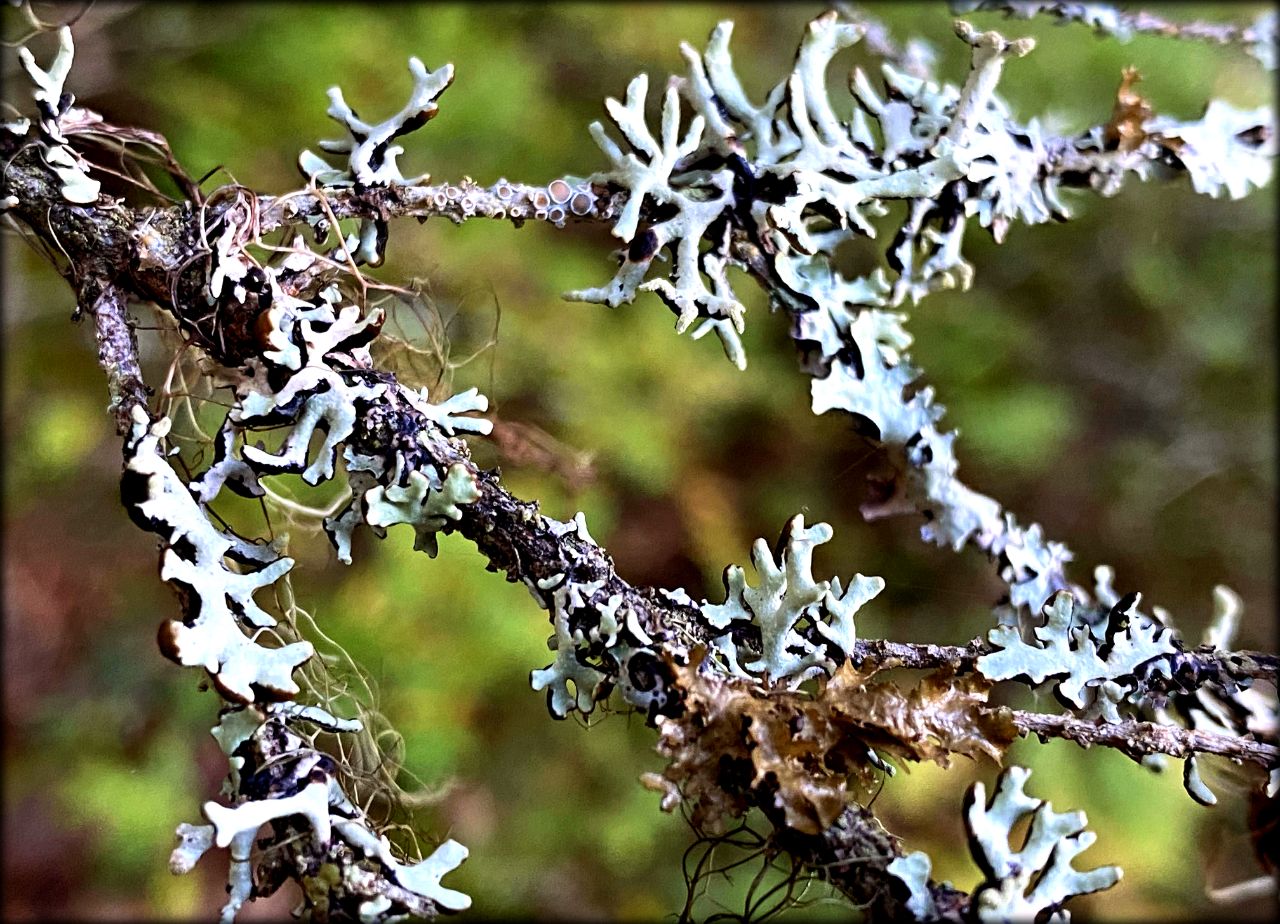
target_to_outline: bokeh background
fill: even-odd
[[[1117,585],[1169,610],[1194,644],[1211,616],[1211,587],[1226,582],[1247,604],[1238,646],[1275,650],[1275,201],[1269,191],[1240,202],[1208,200],[1181,183],[1130,187],[1111,201],[1080,193],[1071,224],[1014,229],[1002,247],[975,231],[966,245],[978,272],[971,292],[935,294],[913,312],[914,354],[958,430],[962,476],[1075,550],[1077,581],[1102,562],[1117,568]],[[914,520],[863,523],[857,513],[868,450],[840,418],[812,416],[784,325],[746,278],[748,372],[736,372],[714,341],[678,337],[656,296],[616,310],[561,301],[560,292],[608,280],[612,245],[604,231],[476,223],[396,224],[382,280],[422,279],[453,340],[453,388],[481,387],[508,439],[475,450],[485,464],[501,464],[509,487],[563,520],[581,509],[626,578],[716,597],[720,571],[797,513],[833,524],[836,539],[816,552],[818,575],[882,574],[888,587],[858,621],[863,636],[958,644],[985,630],[1000,585],[983,559],[922,545]],[[218,702],[156,652],[153,633],[175,604],[158,580],[154,538],[133,528],[118,504],[119,453],[88,326],[70,324],[71,290],[12,231],[4,235],[4,918],[211,918],[224,899],[221,855],[179,879],[166,871],[175,828],[215,794],[226,765],[210,736]],[[406,142],[405,173],[540,182],[605,166],[585,128],[640,70],[656,82],[683,69],[678,42],[700,43],[720,18],[736,20],[733,49],[748,90],[759,96],[787,71],[803,25],[822,5],[585,4],[529,6],[100,3],[80,16],[71,90],[110,120],[162,131],[189,172],[276,193],[297,187],[296,154],[336,130],[325,116],[325,88],[338,82],[360,114],[378,119],[405,101],[408,55],[457,66],[438,119]],[[681,859],[693,836],[636,778],[661,766],[650,730],[628,715],[594,715],[590,724],[551,721],[527,674],[548,662],[546,616],[459,539],[444,539],[437,560],[413,553],[405,536],[357,543],[355,566],[339,566],[323,537],[293,529],[298,599],[377,682],[379,708],[406,738],[405,766],[441,797],[418,815],[424,837],[457,837],[472,857],[447,883],[473,894],[477,916],[659,920],[685,906]],[[1204,891],[1253,874],[1240,795],[1210,769],[1222,801],[1210,811],[1184,796],[1177,765],[1157,776],[1116,755],[1021,741],[1010,757],[1037,769],[1029,788],[1061,809],[1084,808],[1100,838],[1081,863],[1123,865],[1120,887],[1072,906],[1080,917],[1145,920],[1266,917],[1267,903],[1215,911]],[[1141,37],[1124,46],[1074,27],[977,15],[974,23],[1040,39],[1035,53],[1008,66],[1001,90],[1019,117],[1043,116],[1065,131],[1107,120],[1122,67],[1135,64],[1157,112],[1195,118],[1210,96],[1253,107],[1271,100],[1270,81],[1254,60],[1226,50]],[[962,760],[948,769],[915,767],[886,784],[875,806],[888,828],[933,856],[936,874],[969,888],[978,878],[962,844],[962,789],[996,769]],[[967,62],[944,4],[872,5],[897,36],[931,40],[944,78],[962,80]],[[755,868],[712,879],[696,914],[741,908]],[[1247,21],[1261,4],[1170,5],[1167,15]],[[792,917],[856,918],[812,889],[816,903]],[[153,384],[170,357],[155,337],[143,338]],[[858,47],[838,57],[831,79],[871,62]],[[291,895],[246,910],[247,919],[284,916]],[[5,98],[23,98],[24,84],[6,50]],[[68,17],[80,8],[41,6],[47,18]],[[6,7],[6,39],[21,25]]]

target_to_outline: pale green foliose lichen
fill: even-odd
[[[488,411],[488,398],[478,392],[477,388],[473,387],[465,391],[451,396],[439,404],[431,404],[425,389],[415,393],[407,388],[401,393],[418,411],[431,420],[447,434],[452,436],[458,433],[474,433],[486,436],[492,432],[492,421],[472,415]]]
[[[1127,619],[1127,627],[1114,632],[1101,643],[1095,639],[1089,626],[1077,623],[1074,617],[1076,606],[1071,594],[1064,591],[1056,594],[1044,608],[1045,624],[1032,630],[1034,642],[1024,641],[1018,627],[1005,625],[994,628],[988,634],[988,641],[996,650],[977,659],[977,669],[992,681],[1024,676],[1037,684],[1049,678],[1059,678],[1055,689],[1062,698],[1077,708],[1083,708],[1095,700],[1097,688],[1109,681],[1122,686],[1124,693],[1133,688],[1132,674],[1142,664],[1177,652],[1172,632],[1153,620],[1141,617],[1134,609],[1141,597],[1134,594],[1128,609],[1120,615]],[[1110,721],[1120,721],[1113,706],[1103,714]],[[1119,693],[1112,687],[1111,702],[1119,700]]]
[[[761,583],[757,586],[748,585],[743,568],[733,564],[725,570],[726,600],[721,604],[703,603],[700,611],[713,628],[727,631],[713,639],[713,646],[723,657],[730,672],[743,676],[783,681],[794,687],[807,678],[831,671],[852,652],[856,640],[855,613],[884,588],[883,578],[855,575],[847,591],[838,580],[816,582],[812,573],[813,548],[830,540],[833,531],[824,522],[806,528],[802,515],[789,521],[775,554],[764,539],[758,539],[752,548],[752,562]],[[744,623],[759,629],[759,650],[735,642],[732,629]],[[742,658],[756,657],[741,664]]]
[[[1064,922],[1068,914],[1059,907],[1070,898],[1110,888],[1121,879],[1122,871],[1113,865],[1082,872],[1072,867],[1072,860],[1094,843],[1097,835],[1085,829],[1087,822],[1084,812],[1054,813],[1048,803],[1027,796],[1023,790],[1030,771],[1015,765],[1000,775],[991,803],[987,804],[984,784],[974,783],[966,800],[965,821],[973,857],[984,873],[984,882],[974,891],[974,915],[985,924],[1001,924],[1039,920],[1038,915],[1049,914]],[[1014,825],[1029,815],[1031,822],[1021,849],[1015,849],[1012,842]]]
[[[463,514],[459,506],[472,503],[481,496],[474,475],[463,463],[454,463],[442,482],[434,470],[410,471],[406,485],[378,485],[363,493],[364,520],[371,526],[384,528],[399,524],[410,524],[415,530],[415,549],[434,557],[438,550],[435,534],[451,521],[460,519]]]
[[[300,472],[304,481],[313,486],[334,476],[334,460],[338,446],[352,434],[356,420],[356,400],[373,400],[386,390],[383,384],[368,385],[348,382],[337,372],[324,365],[309,365],[298,371],[279,391],[267,392],[248,391],[241,393],[239,405],[232,413],[232,422],[243,428],[269,422],[273,414],[300,397],[304,399],[302,409],[279,451],[274,454],[259,446],[244,446],[241,455],[260,471],[275,472]],[[311,439],[319,424],[325,432],[324,439],[312,462],[307,462]]]
[[[185,586],[196,604],[188,621],[170,620],[161,633],[165,652],[179,664],[204,667],[224,695],[239,702],[253,702],[261,690],[288,697],[299,691],[291,676],[294,669],[313,655],[311,643],[297,642],[278,648],[265,648],[244,635],[240,619],[255,629],[274,626],[277,621],[256,604],[253,594],[274,582],[291,569],[293,560],[281,557],[262,563],[260,568],[242,573],[229,569],[228,559],[245,560],[243,540],[228,536],[213,526],[166,458],[158,443],[170,429],[167,417],[153,424],[139,407],[127,448],[126,474],[141,496],[131,498],[132,508],[163,536],[167,544],[162,560],[161,578]]]
[[[376,894],[362,905],[390,910],[393,904],[386,891],[387,881],[430,902],[441,910],[456,911],[470,907],[469,896],[440,885],[442,877],[466,860],[467,848],[450,839],[418,863],[405,864],[397,860],[386,837],[376,834],[361,811],[347,797],[332,770],[333,762],[278,722],[289,719],[302,719],[338,733],[358,729],[359,721],[339,719],[323,708],[295,703],[279,703],[266,707],[275,728],[263,737],[268,716],[253,706],[226,710],[213,734],[235,767],[239,757],[232,754],[247,747],[257,763],[266,760],[279,768],[268,785],[287,794],[262,794],[260,783],[251,799],[239,794],[239,781],[229,795],[237,801],[231,806],[207,801],[201,809],[211,824],[178,826],[179,843],[169,858],[172,872],[187,873],[211,846],[229,846],[228,899],[219,919],[228,924],[253,895],[255,843],[264,826],[274,823],[296,831],[300,821],[316,857],[342,858],[329,847],[335,835],[378,867],[364,868],[339,859],[343,867],[329,863],[334,875],[318,874],[319,898],[326,901],[350,888],[360,895]]]
[[[427,182],[429,174],[407,179],[402,175],[397,161],[404,148],[393,141],[418,129],[438,113],[437,99],[452,82],[454,74],[452,64],[447,64],[434,71],[428,71],[420,59],[411,56],[408,66],[413,79],[413,88],[409,99],[399,112],[376,124],[363,121],[347,103],[339,86],[330,87],[328,115],[346,128],[347,138],[320,140],[320,149],[329,154],[347,155],[342,167],[336,167],[308,149],[301,152],[297,165],[305,177],[318,186],[364,188],[414,185]],[[345,247],[358,262],[376,266],[383,262],[388,227],[385,220],[365,218],[360,221],[358,231],[344,240]]]
[[[692,118],[683,139],[679,138],[679,100],[677,88],[669,84],[663,99],[660,137],[655,137],[645,125],[644,108],[648,87],[647,75],[639,75],[628,86],[625,105],[612,98],[606,100],[607,111],[633,151],[624,153],[607,135],[599,121],[590,126],[591,133],[612,164],[612,170],[591,176],[592,183],[611,183],[629,189],[630,195],[614,226],[613,234],[630,245],[613,281],[608,286],[568,293],[568,299],[598,302],[614,307],[632,301],[640,288],[656,292],[677,315],[677,332],[683,332],[699,317],[709,320],[725,344],[726,352],[741,365],[746,364],[738,335],[742,330],[744,308],[734,296],[725,273],[728,224],[720,218],[732,199],[733,173],[729,170],[707,171],[673,182],[672,177],[680,162],[699,149],[705,123],[702,115]],[[653,258],[667,245],[674,245],[675,265],[670,277],[643,282]],[[641,209],[647,200],[671,208],[675,214],[637,236]],[[707,237],[716,238],[716,249],[700,255],[700,243]],[[705,275],[712,285],[710,290],[701,279]]]
[[[442,877],[457,868],[467,859],[469,852],[465,846],[450,838],[442,843],[425,859],[415,864],[403,864],[395,859],[386,836],[376,836],[365,826],[353,821],[334,818],[334,829],[344,840],[368,857],[376,859],[389,869],[396,882],[404,888],[430,899],[440,907],[452,911],[462,911],[470,907],[471,899],[466,894],[440,885]]]
[[[554,634],[548,642],[548,647],[557,652],[552,665],[531,672],[530,682],[534,691],[548,690],[548,706],[554,716],[564,717],[575,708],[583,714],[589,714],[594,707],[598,690],[605,677],[603,673],[581,662],[578,657],[578,649],[569,627],[569,618],[574,608],[566,587],[561,585],[550,594]]]
[[[886,866],[886,871],[900,880],[907,886],[909,893],[907,907],[918,920],[929,920],[937,916],[936,904],[928,885],[931,868],[931,861],[928,855],[919,850],[903,856],[897,857]]]
[[[365,186],[410,185],[425,181],[427,175],[407,180],[399,170],[397,159],[404,149],[391,141],[416,130],[438,113],[437,99],[452,83],[454,72],[451,63],[429,72],[420,59],[411,56],[408,66],[413,79],[413,88],[409,100],[398,112],[379,123],[368,123],[359,118],[345,100],[341,89],[336,86],[327,91],[330,101],[328,115],[346,128],[347,138],[321,141],[320,148],[327,153],[348,155],[342,168],[333,168],[322,158],[305,149],[300,156],[299,164],[304,174],[321,185],[334,186],[360,185]]]

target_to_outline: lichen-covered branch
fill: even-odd
[[[988,655],[978,666],[1000,679],[1019,675],[1012,662],[1041,664],[1033,679],[1065,674],[1056,689],[1072,708],[1113,721],[1136,716],[1168,720],[1132,673],[1136,666],[1169,657],[1178,647],[1165,617],[1122,606],[1108,573],[1099,569],[1095,597],[1065,574],[1072,553],[958,480],[953,434],[940,429],[943,410],[910,361],[903,314],[890,310],[939,288],[969,287],[974,268],[961,257],[962,234],[971,215],[1000,241],[1014,221],[1037,223],[1070,217],[1061,194],[1079,183],[1111,196],[1130,173],[1144,179],[1187,173],[1196,192],[1237,197],[1270,180],[1275,143],[1270,109],[1242,112],[1212,100],[1197,123],[1160,118],[1133,89],[1134,72],[1124,74],[1110,122],[1071,139],[1048,138],[1036,122],[1016,124],[994,91],[1005,61],[1028,53],[1032,44],[956,23],[956,34],[972,48],[970,73],[961,87],[939,85],[884,67],[886,92],[881,96],[859,70],[849,82],[855,106],[851,118],[839,118],[823,77],[833,53],[862,39],[866,26],[827,15],[814,19],[802,39],[792,71],[758,106],[744,95],[728,53],[730,22],[715,28],[702,55],[685,46],[690,75],[680,83],[706,137],[682,162],[695,178],[728,165],[738,178],[721,214],[733,231],[703,234],[717,261],[709,277],[718,281],[726,260],[748,270],[792,319],[792,332],[812,379],[813,411],[848,413],[863,434],[886,450],[886,471],[862,512],[869,518],[907,513],[924,515],[923,538],[958,550],[970,544],[991,557],[1009,588],[1008,605],[997,610],[1001,643],[1017,655]],[[886,253],[887,268],[850,281],[835,270],[833,256],[840,243],[858,235],[874,236],[886,200],[909,199],[907,213]],[[1231,684],[1173,698],[1174,709],[1190,724],[1210,720],[1241,733],[1251,711]],[[654,257],[647,244],[640,260],[623,261],[606,300],[611,306],[634,296]],[[1062,591],[1079,601],[1078,625],[1037,626],[1042,607]],[[599,177],[636,195],[652,196],[649,181],[619,169]],[[744,360],[734,334],[712,311],[699,309],[739,366]],[[678,286],[698,305],[698,288],[683,269],[643,287]],[[616,225],[624,240],[649,241],[643,221]],[[643,139],[643,129],[614,109],[613,117],[628,138]],[[693,228],[720,227],[703,213]],[[662,182],[674,189],[681,184],[667,169]],[[1052,645],[1033,636],[1058,633]],[[733,296],[717,282],[717,297]],[[702,195],[698,208],[719,199]]]
[[[962,646],[898,642],[881,639],[858,639],[851,650],[850,658],[856,666],[869,659],[907,669],[936,669],[947,665],[962,670],[973,669],[976,659],[997,650],[989,642],[979,639]],[[1267,653],[1251,651],[1227,651],[1206,645],[1164,657],[1172,664],[1177,661],[1178,666],[1170,668],[1170,673],[1193,674],[1198,677],[1216,670],[1240,678],[1265,679],[1275,682],[1280,676],[1280,657]],[[1147,682],[1155,689],[1169,690],[1173,685],[1172,680],[1161,673],[1151,677]]]
[[[503,180],[483,187],[466,178],[461,183],[360,188],[344,187],[303,190],[280,196],[261,196],[258,201],[258,232],[264,234],[284,226],[315,222],[322,231],[321,220],[331,216],[338,219],[444,218],[456,223],[479,218],[511,221],[517,228],[527,221],[541,221],[560,227],[573,222],[606,222],[614,220],[627,197],[598,185],[571,177],[555,179],[544,185],[531,185]]]
[[[885,66],[882,92],[859,70],[851,77],[852,117],[842,118],[825,87],[833,55],[875,32],[876,24],[825,14],[806,28],[792,71],[757,104],[742,90],[728,52],[732,23],[715,28],[703,53],[684,47],[689,74],[666,85],[656,131],[645,123],[646,77],[605,105],[622,142],[591,126],[610,169],[546,184],[435,184],[401,175],[395,143],[432,119],[454,72],[410,59],[413,88],[405,107],[379,123],[361,120],[335,87],[329,111],[347,136],[300,158],[309,188],[275,198],[228,186],[199,203],[132,208],[104,194],[76,147],[131,131],[105,125],[61,92],[73,51],[68,30],[48,71],[24,55],[40,116],[0,128],[0,202],[60,255],[82,312],[91,313],[125,458],[121,497],[133,521],[162,540],[162,578],[177,591],[182,612],[160,630],[161,651],[178,664],[202,669],[226,703],[214,734],[227,757],[226,803],[204,803],[205,825],[180,825],[171,867],[185,873],[212,846],[229,846],[227,921],[248,901],[297,879],[309,914],[372,920],[464,910],[470,899],[440,883],[468,854],[451,840],[423,858],[403,857],[349,795],[342,766],[312,745],[305,728],[356,735],[361,724],[308,701],[299,679],[315,649],[254,595],[284,579],[294,564],[281,545],[238,535],[209,510],[222,490],[261,498],[267,476],[296,473],[308,486],[345,476],[351,499],[322,523],[341,561],[351,562],[356,534],[412,525],[415,548],[436,555],[438,534],[459,533],[549,614],[551,662],[529,676],[555,718],[590,712],[614,690],[656,728],[667,767],[644,782],[707,829],[757,808],[775,825],[774,842],[881,920],[1022,920],[1119,880],[1114,867],[1079,872],[1070,862],[1092,842],[1082,813],[1059,814],[1024,793],[1025,770],[1004,773],[989,805],[980,786],[971,791],[964,818],[984,880],[971,896],[929,879],[928,857],[904,852],[865,807],[872,787],[901,762],[983,756],[998,762],[1019,733],[1114,747],[1134,758],[1180,756],[1192,796],[1211,802],[1194,759],[1204,752],[1276,769],[1275,706],[1252,682],[1276,679],[1276,657],[1228,651],[1240,604],[1225,588],[1206,644],[1189,650],[1157,608],[1150,616],[1100,568],[1092,595],[1065,578],[1070,553],[957,480],[952,435],[937,428],[943,411],[908,360],[904,315],[890,309],[973,278],[960,246],[969,216],[1000,240],[1011,225],[1067,218],[1061,191],[1082,186],[1110,196],[1125,178],[1188,176],[1197,192],[1241,196],[1270,178],[1271,116],[1210,103],[1195,123],[1155,117],[1125,76],[1110,123],[1061,139],[1013,121],[995,91],[1003,68],[1033,45],[956,23],[972,62],[962,86],[932,83],[927,62],[876,38],[905,70]],[[925,538],[942,545],[979,547],[997,562],[1010,598],[988,638],[952,647],[859,639],[855,617],[885,586],[876,576],[821,579],[813,573],[813,549],[831,538],[830,526],[793,517],[774,546],[761,539],[751,548],[751,569],[726,568],[723,600],[695,601],[679,588],[632,587],[588,530],[585,515],[555,521],[475,465],[462,434],[488,434],[487,400],[473,389],[438,403],[374,365],[369,349],[386,317],[366,301],[359,267],[382,263],[393,217],[607,222],[624,246],[612,281],[569,297],[616,306],[652,290],[696,337],[714,331],[740,367],[744,313],[726,271],[745,268],[787,314],[812,385],[813,412],[843,411],[886,450],[892,472],[866,514],[926,513]],[[130,298],[156,303],[215,364],[232,396],[207,469],[185,480],[169,461],[169,419],[151,414],[125,305]],[[832,268],[835,248],[858,235],[874,236],[891,200],[908,202],[879,272],[849,281]],[[1072,715],[1015,712],[988,702],[994,682],[1047,683]],[[316,240],[260,261],[248,248],[269,231],[307,224]],[[912,687],[878,675],[897,667],[932,670]],[[256,433],[284,428],[274,450],[252,440]],[[1010,844],[1011,828],[1030,816],[1025,845]]]
[[[1011,718],[1022,734],[1035,734],[1042,739],[1060,738],[1072,741],[1085,748],[1097,745],[1117,749],[1138,762],[1152,754],[1163,754],[1184,759],[1199,754],[1209,754],[1252,762],[1267,770],[1280,768],[1280,747],[1267,742],[1150,722],[1093,723],[1070,716],[1014,711]]]
[[[903,398],[918,373],[909,362],[905,316],[883,310],[942,287],[969,285],[973,270],[958,251],[970,214],[1000,239],[1014,219],[1032,223],[1069,217],[1061,194],[1077,187],[1114,195],[1127,175],[1144,179],[1188,175],[1197,192],[1240,196],[1269,177],[1272,127],[1269,111],[1239,112],[1213,101],[1198,124],[1160,118],[1124,85],[1114,120],[1069,138],[1045,135],[1036,123],[1015,125],[992,91],[1004,59],[1028,47],[961,27],[961,36],[975,47],[974,68],[965,88],[941,86],[888,69],[883,100],[859,72],[851,85],[857,107],[848,123],[837,118],[818,79],[834,51],[878,31],[869,19],[844,25],[828,15],[810,25],[793,73],[759,107],[744,97],[727,50],[732,24],[717,26],[704,54],[685,46],[691,74],[681,85],[701,121],[691,124],[681,155],[648,160],[658,145],[631,107],[616,104],[610,112],[636,153],[626,154],[605,138],[615,170],[581,182],[567,177],[542,187],[409,186],[397,184],[356,189],[345,183],[318,191],[260,203],[260,230],[288,221],[324,221],[323,213],[383,221],[396,215],[473,217],[616,220],[616,231],[628,245],[612,285],[573,294],[615,305],[633,299],[640,288],[656,290],[678,316],[679,330],[699,321],[695,336],[715,331],[736,363],[746,363],[737,335],[744,318],[723,271],[731,263],[747,268],[792,317],[792,332],[814,378],[814,412],[841,411],[887,450],[886,467],[863,511],[869,518],[914,513],[927,517],[922,532],[929,541],[958,548],[971,544],[994,560],[1010,587],[1010,601],[1022,623],[1059,589],[1086,595],[1065,573],[1071,552],[958,480],[953,436],[938,428],[943,409],[928,388]],[[911,212],[886,251],[896,283],[883,274],[843,281],[828,262],[840,240],[871,230],[879,199],[911,197]],[[645,280],[657,252],[674,247],[673,281]],[[819,190],[839,211],[837,227],[806,189]],[[678,206],[678,216],[643,225],[641,218]],[[673,145],[678,108],[673,97],[665,105]],[[967,152],[952,168],[944,150],[958,148]],[[871,133],[869,120],[880,122],[880,140]],[[712,249],[699,253],[699,238]]]
[[[1103,3],[1072,0],[951,0],[950,6],[954,13],[1000,12],[1009,18],[1030,18],[1037,15],[1050,16],[1063,23],[1077,23],[1088,25],[1098,34],[1126,42],[1136,35],[1147,35],[1202,42],[1226,46],[1235,45],[1243,48],[1269,70],[1274,69],[1277,37],[1277,22],[1274,10],[1266,11],[1248,25],[1197,20],[1179,22],[1145,10],[1125,10]]]

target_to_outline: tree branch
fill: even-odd
[[[896,642],[881,639],[867,640],[859,639],[850,657],[857,666],[869,658],[885,666],[930,670],[949,666],[961,670],[972,670],[977,658],[999,650],[982,639],[975,639],[962,646]],[[1140,666],[1142,673],[1147,676],[1147,685],[1155,689],[1167,690],[1173,682],[1150,670],[1157,662],[1176,658],[1197,676],[1217,672],[1238,680],[1246,678],[1275,681],[1280,675],[1280,656],[1254,651],[1224,651],[1205,644],[1197,648],[1149,661]]]
[[[474,219],[509,220],[518,228],[527,221],[539,221],[563,227],[568,223],[612,223],[628,200],[628,191],[604,184],[577,183],[558,178],[540,186],[503,180],[483,187],[466,178],[461,183],[378,187],[334,187],[304,189],[276,196],[258,197],[258,233],[266,234],[284,227],[334,218],[388,221],[395,218],[445,218],[457,224]],[[1044,138],[1044,156],[1038,166],[1038,178],[1068,178],[1072,187],[1096,188],[1159,157],[1159,151],[1149,148],[1108,151],[1080,151],[1075,137],[1051,136]],[[1083,138],[1102,132],[1102,125],[1080,133]]]
[[[1275,41],[1274,27],[1269,35],[1256,23],[1246,26],[1197,20],[1180,22],[1143,10],[1132,11],[1120,9],[1101,3],[1065,0],[952,0],[952,10],[961,14],[977,12],[1003,12],[1006,18],[1014,17],[1028,19],[1037,14],[1052,16],[1062,23],[1082,23],[1090,26],[1100,35],[1112,36],[1124,42],[1136,34],[1149,35],[1221,45],[1253,45],[1267,41]]]
[[[94,317],[98,360],[106,376],[111,399],[108,409],[116,419],[117,433],[122,436],[129,432],[134,407],[147,408],[148,390],[143,381],[138,359],[136,338],[128,318],[124,292],[113,282],[90,277],[81,287],[79,304]]]
[[[57,180],[30,145],[11,160],[4,173],[0,193],[13,195],[20,201],[13,214],[69,257],[71,278],[80,279],[81,304],[98,318],[100,351],[112,390],[112,406],[118,421],[128,416],[128,405],[146,402],[136,362],[124,346],[132,341],[122,305],[126,291],[157,304],[174,316],[184,330],[196,332],[205,351],[217,362],[232,368],[259,347],[251,335],[252,323],[247,309],[223,306],[195,311],[188,306],[205,304],[191,294],[204,291],[208,270],[201,256],[199,215],[187,206],[132,209],[110,200],[93,207],[66,204],[59,195]],[[476,504],[465,506],[456,528],[487,556],[490,569],[506,571],[509,579],[535,582],[565,571],[571,561],[585,562],[582,580],[604,580],[608,593],[621,593],[652,631],[669,631],[692,647],[710,640],[695,607],[670,600],[653,588],[634,588],[618,577],[606,552],[569,534],[553,534],[534,513],[538,505],[518,499],[501,487],[495,472],[479,473],[482,496]],[[410,190],[325,190],[323,199],[336,216],[372,216],[384,207],[394,214],[427,214],[466,219],[460,196],[449,195],[447,183],[417,194]],[[979,639],[960,647],[860,639],[852,656],[857,664],[870,657],[909,668],[933,669],[948,664],[964,669],[992,648]],[[260,232],[323,214],[320,194],[309,192],[257,200]],[[381,439],[389,427],[401,433],[417,433],[429,424],[403,401],[394,412],[404,418],[389,420],[387,408],[369,408],[358,424],[355,440]],[[1237,653],[1233,676],[1276,677],[1278,658],[1256,653]],[[532,201],[543,187],[499,183],[477,192],[477,201]],[[771,265],[767,257],[752,243],[740,239],[734,251],[767,288],[773,284]],[[435,463],[445,465],[470,459],[460,440],[437,442]],[[599,220],[626,195],[620,193],[597,196],[593,209],[578,219]],[[1225,665],[1228,654],[1202,650],[1188,655],[1204,666]],[[435,195],[443,195],[448,204],[437,209]],[[107,285],[107,266],[117,276]]]
[[[1096,744],[1116,749],[1137,761],[1155,752],[1185,759],[1203,753],[1256,763],[1267,769],[1280,768],[1280,747],[1248,738],[1230,736],[1171,725],[1134,721],[1106,724],[1097,724],[1065,715],[1049,715],[1013,710],[1013,721],[1023,735],[1035,734],[1043,741],[1051,737],[1069,739],[1086,749]]]
[[[0,198],[16,200],[15,214],[66,254],[81,306],[96,317],[99,360],[106,373],[118,429],[125,432],[133,410],[147,401],[124,303],[129,292],[171,311],[191,338],[218,362],[234,369],[263,350],[253,330],[259,313],[205,300],[210,251],[208,234],[235,203],[213,204],[203,216],[188,205],[134,210],[104,197],[94,207],[67,204],[37,146],[15,149],[9,139]],[[431,464],[443,473],[460,464],[475,476],[479,497],[461,506],[458,519],[443,526],[470,539],[488,560],[488,567],[535,589],[550,587],[558,578],[595,587],[586,606],[602,609],[602,601],[618,596],[659,650],[685,653],[713,637],[697,605],[661,590],[633,587],[619,577],[607,552],[588,538],[538,515],[536,504],[521,500],[501,486],[497,472],[477,472],[464,442],[448,438],[409,401],[371,402],[359,409],[351,447],[397,451],[412,472]],[[472,183],[357,189],[306,190],[279,197],[254,197],[252,237],[304,222],[317,225],[346,217],[385,222],[394,217],[445,217],[457,223],[477,217],[545,221],[561,226],[570,221],[610,222],[628,200],[625,190],[558,179],[543,187],[501,182],[485,188]],[[896,843],[865,809],[849,808],[821,835],[801,835],[763,799],[761,804],[797,858],[837,883],[852,899],[891,921],[908,916],[885,864],[899,853]],[[1115,747],[1132,756],[1153,751],[1185,757],[1200,750],[1275,765],[1277,748],[1256,742],[1144,723],[1098,726],[1068,717],[1014,713],[1022,732]],[[1109,180],[1155,155],[1147,149],[1079,155],[1070,139],[1046,139],[1039,176],[1071,176],[1072,184],[1091,185],[1095,176]],[[903,667],[971,666],[989,647],[977,640],[966,646],[940,646],[858,641],[853,660],[890,659]],[[735,251],[770,292],[785,291],[761,243],[736,228]],[[957,921],[968,906],[968,896],[939,885],[931,888],[943,916]],[[392,394],[401,388],[392,374],[360,369],[372,381],[384,382]]]
[[[917,917],[906,905],[906,891],[901,880],[886,870],[890,862],[904,854],[896,838],[885,829],[868,809],[856,805],[847,807],[830,827],[818,835],[807,835],[787,827],[780,818],[770,817],[776,827],[778,844],[862,908],[868,921],[904,922],[917,921]],[[944,883],[930,881],[928,885],[936,910],[935,921],[957,924],[969,921],[970,895]],[[779,812],[766,810],[767,815],[778,816]]]
[[[458,224],[473,218],[509,220],[518,228],[526,221],[540,221],[563,227],[566,222],[610,222],[626,201],[626,193],[612,192],[602,185],[572,184],[562,178],[541,186],[500,181],[484,188],[467,178],[458,184],[315,189],[301,190],[276,197],[261,197],[258,201],[258,233],[268,233],[281,227],[329,217],[387,220],[399,217],[427,218],[444,217]]]

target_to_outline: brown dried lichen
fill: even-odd
[[[713,831],[754,805],[780,810],[788,827],[812,835],[827,829],[850,802],[864,801],[878,781],[879,754],[908,761],[933,760],[946,767],[952,753],[975,757],[984,754],[997,762],[1017,733],[1008,709],[987,706],[990,683],[979,675],[956,676],[949,668],[933,673],[908,691],[887,680],[868,682],[884,665],[868,663],[857,669],[848,661],[814,693],[768,690],[747,681],[698,671],[700,656],[687,666],[670,664],[685,707],[680,717],[661,719],[658,752],[671,761],[661,774],[645,774],[645,786],[664,792],[663,808],[669,811],[682,801],[689,806],[693,825]]]
[[[886,680],[869,686],[848,662],[838,670],[823,692],[835,707],[848,714],[869,746],[907,760],[932,760],[946,767],[951,753],[975,758],[983,753],[998,763],[1006,748],[1018,733],[1009,710],[986,705],[991,682],[975,673],[957,677],[951,667],[935,671],[907,692]]]
[[[1142,125],[1153,116],[1153,109],[1145,98],[1133,90],[1133,86],[1142,78],[1139,72],[1135,67],[1126,67],[1123,72],[1110,119],[1104,129],[1105,148],[1128,153],[1137,149],[1148,136]]]

